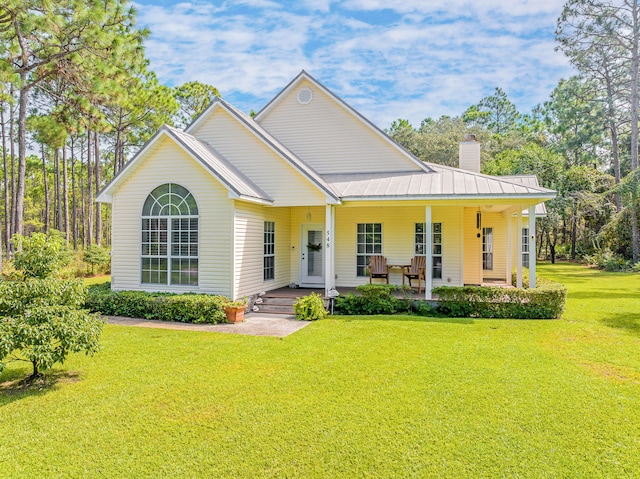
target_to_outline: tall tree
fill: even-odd
[[[628,73],[626,76],[629,80],[627,107],[629,111],[631,135],[630,153],[632,170],[638,170],[639,99],[640,47],[640,9],[639,0],[568,0],[557,23],[556,35],[562,43],[570,45],[575,49],[585,50],[591,48],[595,45],[606,48],[610,52],[614,52]],[[640,259],[640,231],[637,218],[638,202],[637,195],[632,195],[631,205],[633,260],[636,264]]]
[[[463,114],[463,119],[467,124],[483,126],[488,130],[497,135],[504,135],[509,133],[516,129],[519,120],[521,116],[518,112],[515,106],[508,98],[506,94],[501,88],[497,87],[493,95],[483,98],[477,105],[473,105]]]
[[[18,149],[18,172],[16,196],[14,232],[23,233],[26,160],[26,121],[30,94],[33,88],[58,76],[64,76],[71,85],[91,84],[98,90],[100,83],[92,81],[100,75],[113,76],[118,68],[123,53],[131,49],[138,49],[145,32],[137,32],[133,30],[135,10],[125,8],[121,0],[52,0],[45,2],[37,0],[5,0],[0,8],[0,44],[3,50],[0,60],[0,70],[8,76],[19,91],[17,131]]]
[[[207,107],[215,98],[220,95],[217,89],[213,86],[194,81],[183,84],[174,88],[173,92],[179,104],[179,109],[174,118],[174,122],[178,128],[184,128],[190,124],[200,113],[204,111]]]

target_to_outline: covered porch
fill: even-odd
[[[413,256],[425,256],[425,272],[420,299],[433,299],[432,289],[438,286],[495,285],[522,287],[522,268],[529,268],[531,288],[536,286],[536,266],[535,249],[535,204],[517,204],[502,200],[490,205],[465,202],[390,201],[370,202],[346,202],[340,205],[328,205],[324,208],[308,208],[305,215],[292,215],[292,286],[322,290],[325,296],[331,288],[343,292],[355,291],[355,287],[369,282],[368,267],[371,256],[384,256],[391,267],[388,280],[391,284],[402,285],[402,265],[409,265]],[[516,268],[516,284],[512,285],[511,271]],[[387,282],[385,277],[372,282]],[[296,216],[301,220],[293,221]]]

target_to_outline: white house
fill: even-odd
[[[535,207],[556,195],[554,191],[540,187],[535,177],[496,177],[480,174],[480,145],[471,138],[460,144],[460,169],[419,161],[370,122],[303,70],[252,119],[222,99],[216,99],[184,132],[164,125],[103,190],[97,200],[112,204],[112,289],[214,293],[236,298],[293,284],[303,287],[352,287],[369,281],[367,270],[370,255],[385,255],[389,264],[406,265],[414,255],[426,255],[426,299],[431,297],[431,288],[441,285],[481,284],[491,279],[510,283],[513,266],[521,272],[523,260],[530,271],[532,287],[535,282],[535,243]],[[401,283],[400,269],[391,269],[391,282]]]

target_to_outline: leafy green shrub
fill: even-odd
[[[323,298],[318,293],[312,292],[311,294],[298,299],[293,306],[296,318],[299,320],[318,320],[327,318],[328,313],[325,308]]]
[[[50,368],[56,363],[63,363],[69,353],[83,351],[92,356],[99,348],[99,339],[103,324],[99,316],[81,309],[85,302],[86,290],[80,280],[65,280],[55,277],[67,257],[64,239],[37,233],[30,237],[14,236],[14,242],[21,249],[16,253],[15,262],[16,270],[14,279],[0,282],[0,373],[4,368],[6,363],[12,361],[24,361],[32,364],[33,370],[30,380],[39,376],[42,370]]]
[[[597,251],[592,255],[585,255],[583,259],[590,266],[612,272],[627,270],[631,268],[631,263],[625,260],[622,256],[618,255],[607,249],[602,249]]]
[[[106,315],[195,323],[207,323],[216,324],[222,322],[227,318],[222,307],[226,299],[222,296],[190,293],[186,294],[154,293],[139,291],[112,291],[108,282],[90,287],[85,305],[87,309]]]
[[[396,298],[392,295],[398,288],[397,286],[384,284],[366,284],[355,287],[360,294],[359,296],[350,293],[343,297],[336,298],[336,307],[339,312],[346,315],[363,315],[386,314],[393,314],[399,311],[407,309],[407,301]]]
[[[102,270],[107,269],[111,259],[109,250],[100,246],[96,245],[90,245],[84,252],[83,257],[83,261],[91,266],[91,274],[95,274],[96,266],[99,271]]]
[[[31,278],[35,277],[40,278],[55,276],[57,272],[71,261],[73,256],[69,254],[69,249],[62,238],[54,234],[35,233],[28,237],[17,234],[13,236],[12,240],[17,250],[14,257],[14,266],[21,274],[24,278]]]
[[[439,299],[439,312],[451,317],[471,317],[494,318],[523,319],[552,319],[560,317],[564,309],[567,291],[566,286],[546,280],[535,289],[467,286],[463,287],[450,287],[446,286],[434,288],[433,292]]]

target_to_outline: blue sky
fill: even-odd
[[[546,100],[560,79],[571,75],[572,71],[563,55],[555,50],[553,31],[564,2],[560,0],[302,0],[295,1],[253,0],[203,1],[137,0],[138,26],[150,27],[151,35],[146,44],[147,55],[161,82],[171,86],[195,80],[216,86],[224,98],[247,113],[252,109],[258,111],[296,75],[304,69],[380,127],[387,128],[395,118],[407,118],[417,127],[423,118],[461,115],[467,107],[501,87],[521,112],[528,112],[535,105]]]

